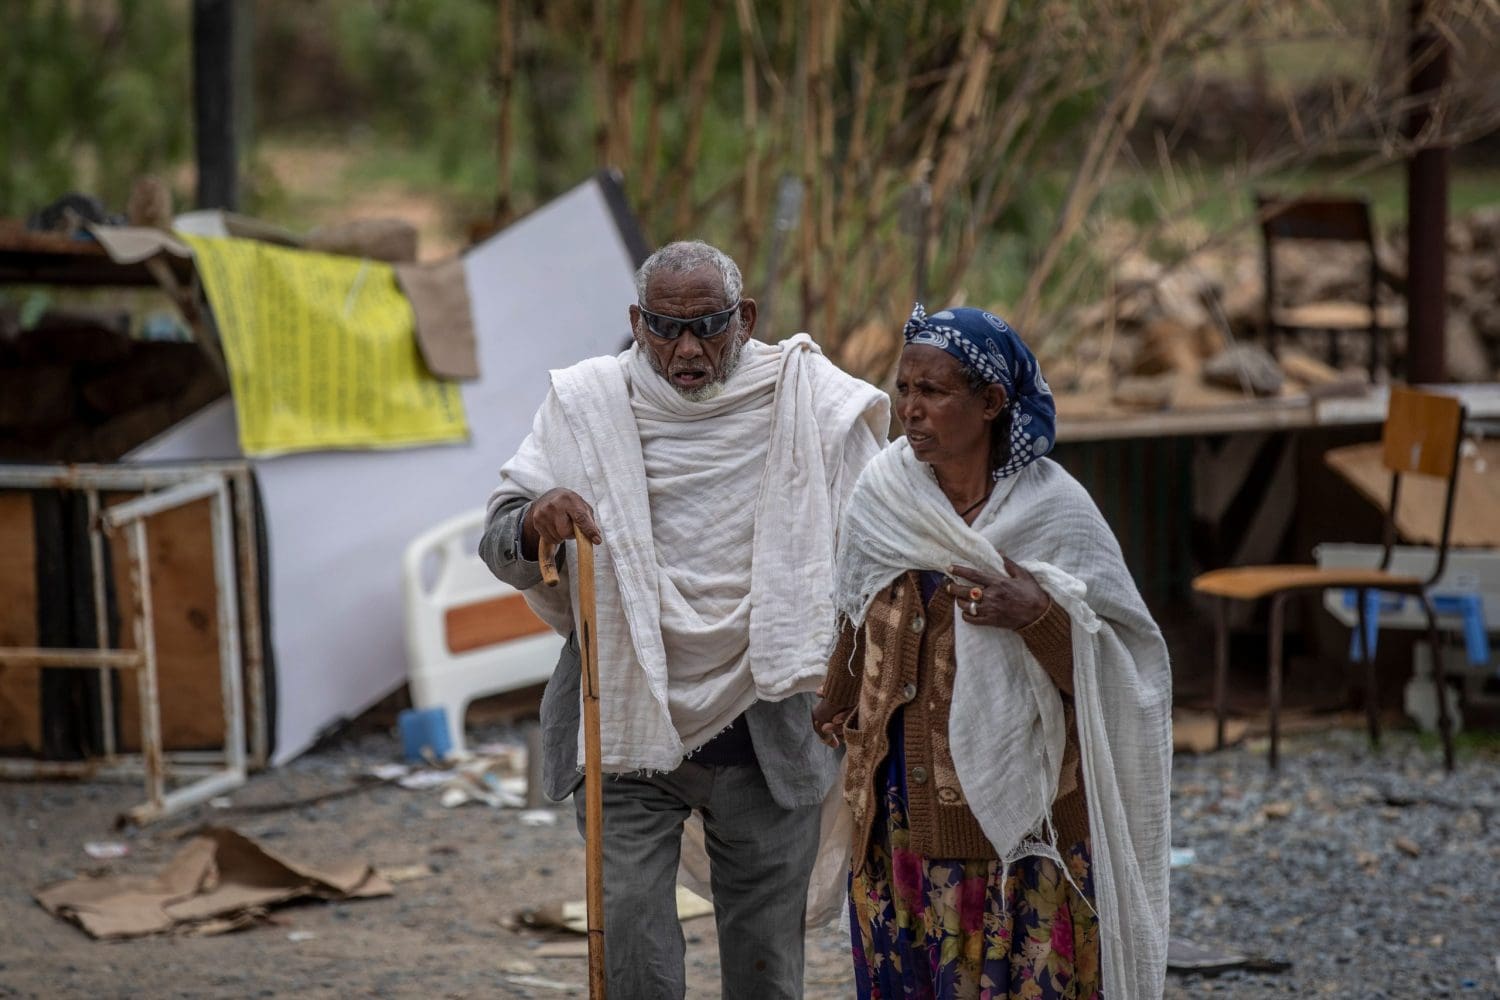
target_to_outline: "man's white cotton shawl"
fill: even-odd
[[[688,401],[651,367],[639,348],[551,372],[552,387],[518,453],[503,469],[489,509],[508,499],[566,486],[592,504],[605,542],[596,551],[596,602],[601,700],[602,761],[606,771],[672,770],[694,749],[722,730],[757,700],[777,701],[817,687],[833,636],[832,570],[837,518],[863,464],[878,450],[890,421],[886,395],[835,368],[804,333],[777,345],[747,341],[741,363],[718,397],[705,402]],[[568,545],[567,587],[529,589],[524,597],[540,617],[564,636],[574,629],[576,581]]]
[[[1044,458],[999,481],[972,528],[955,513],[927,465],[918,460],[903,437],[868,464],[850,501],[840,539],[836,600],[841,617],[861,623],[875,593],[908,569],[945,572],[953,565],[968,565],[1006,576],[1000,552],[1027,569],[1072,619],[1074,704],[1087,798],[1096,902],[1101,928],[1103,995],[1114,1000],[1159,997],[1163,992],[1168,931],[1169,797],[1171,755],[1170,670],[1165,644],[1126,567],[1114,536],[1084,489],[1054,462]],[[1065,736],[1061,696],[1019,636],[1012,630],[971,625],[959,617],[954,623],[956,671],[949,727],[950,748],[962,789],[986,836],[1007,863],[1031,853],[1057,857],[1049,810],[1057,790]]]

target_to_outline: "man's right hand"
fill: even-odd
[[[523,555],[529,560],[536,561],[543,546],[551,546],[546,551],[552,551],[562,542],[573,537],[576,524],[595,545],[602,544],[603,538],[596,523],[593,510],[583,498],[573,491],[563,488],[555,488],[539,496],[528,508],[522,524]]]

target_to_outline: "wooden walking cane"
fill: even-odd
[[[595,595],[594,550],[592,543],[575,524],[575,538],[579,576],[578,590],[582,668],[581,680],[585,751],[585,817],[589,993],[591,1000],[605,1000],[603,865],[602,820],[602,779],[599,688],[596,634],[597,625]],[[556,586],[559,579],[552,552],[543,544],[539,556],[543,581],[548,586]]]

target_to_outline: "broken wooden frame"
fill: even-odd
[[[148,801],[122,813],[121,821],[144,825],[244,784],[249,767],[264,768],[268,755],[267,715],[253,488],[246,462],[202,462],[160,466],[0,466],[0,489],[51,489],[84,491],[87,507],[96,646],[90,649],[0,647],[0,667],[91,667],[99,669],[103,756],[82,762],[0,758],[0,778],[144,776]],[[203,499],[210,500],[224,728],[224,750],[167,753],[163,747],[146,523],[151,516]],[[123,534],[127,540],[131,591],[130,621],[135,649],[109,649],[104,552],[104,534]],[[118,754],[110,671],[134,670],[140,692],[141,754]],[[142,490],[144,495],[100,509],[101,490]],[[168,776],[192,777],[184,786],[168,791]]]

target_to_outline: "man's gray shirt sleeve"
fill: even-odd
[[[542,581],[538,562],[526,559],[521,547],[521,525],[531,501],[520,497],[501,503],[489,516],[479,547],[479,555],[495,576],[503,582],[519,590],[530,589]]]
[[[577,765],[581,663],[576,637],[570,635],[560,652],[558,663],[545,688],[541,708],[543,747],[543,782],[546,795],[556,802],[566,799],[582,780]],[[539,563],[525,558],[521,544],[521,525],[530,501],[522,497],[499,504],[489,517],[479,547],[479,555],[497,578],[520,591],[541,585]]]

